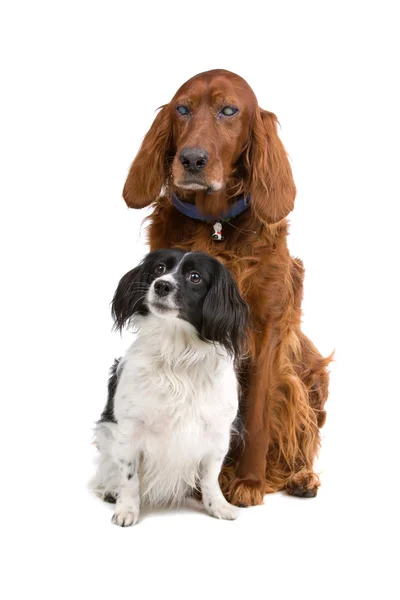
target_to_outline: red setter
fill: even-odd
[[[130,169],[123,193],[127,206],[138,209],[152,204],[154,209],[149,218],[149,241],[151,250],[174,247],[207,252],[217,257],[230,269],[250,307],[252,318],[248,358],[241,376],[243,395],[241,410],[244,423],[244,445],[231,450],[230,463],[221,474],[221,486],[230,502],[244,506],[261,504],[265,493],[286,489],[289,494],[304,497],[315,496],[320,482],[312,467],[320,444],[319,428],[324,424],[326,415],[324,406],[328,391],[328,358],[323,358],[300,328],[303,275],[303,262],[290,256],[287,246],[287,215],[293,209],[296,190],[288,157],[277,133],[277,117],[259,107],[254,92],[242,78],[226,70],[213,70],[194,76],[179,89],[170,103],[161,107]],[[213,228],[212,220],[220,222]]]

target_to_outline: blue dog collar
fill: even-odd
[[[241,214],[249,208],[250,198],[249,196],[240,195],[237,200],[228,207],[228,211],[217,217],[216,216],[200,214],[195,204],[184,201],[171,191],[170,195],[171,201],[174,207],[181,213],[190,218],[206,222],[226,220],[239,216]]]

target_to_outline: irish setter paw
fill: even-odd
[[[300,471],[293,476],[288,482],[286,488],[289,495],[306,498],[316,497],[318,489],[320,485],[319,477],[311,471]]]
[[[226,493],[228,499],[231,504],[241,507],[245,507],[258,505],[262,505],[265,493],[265,483],[263,482],[246,479],[234,478],[231,482]]]

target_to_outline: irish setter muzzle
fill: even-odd
[[[129,207],[140,208],[153,204],[148,231],[151,250],[176,247],[189,251],[205,251],[217,257],[231,270],[251,310],[252,326],[249,342],[249,356],[240,374],[243,393],[241,412],[244,425],[244,444],[233,446],[220,478],[223,490],[230,502],[243,506],[261,504],[265,493],[286,489],[289,494],[304,497],[315,496],[320,483],[312,467],[320,444],[319,428],[324,424],[326,415],[324,407],[328,391],[328,364],[331,358],[323,358],[312,343],[301,331],[301,307],[304,270],[301,261],[290,256],[287,246],[287,215],[293,209],[296,191],[288,158],[277,132],[277,119],[274,114],[259,108],[254,92],[242,78],[226,70],[214,70],[197,75],[185,83],[157,115],[131,167],[122,195]],[[220,222],[214,229],[213,221]]]

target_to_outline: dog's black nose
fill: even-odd
[[[171,283],[167,281],[162,280],[158,280],[154,285],[154,289],[156,293],[159,297],[164,297],[166,296],[172,291],[173,287]]]
[[[203,169],[207,164],[209,155],[207,151],[200,148],[185,148],[180,152],[179,158],[185,170],[189,172],[194,173],[199,171]]]

